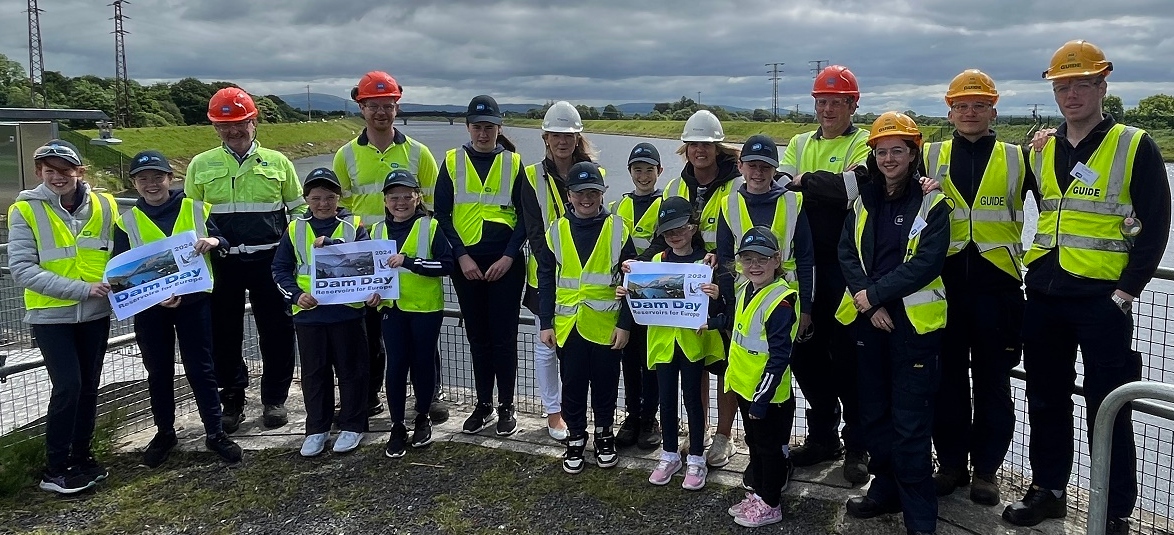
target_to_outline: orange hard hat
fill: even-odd
[[[999,96],[993,79],[988,75],[977,69],[968,69],[954,77],[945,96],[946,105],[952,105],[955,99],[965,96],[976,96],[990,98],[992,106],[997,103]]]
[[[896,136],[910,138],[919,146],[921,145],[922,135],[914,120],[907,115],[899,112],[889,111],[880,115],[872,125],[867,143],[871,147],[875,147],[878,141],[882,138]]]
[[[238,87],[227,87],[216,92],[209,100],[207,116],[212,123],[228,122],[234,122],[257,118],[258,112],[255,103],[248,93]]]
[[[858,83],[854,74],[844,66],[838,65],[832,65],[825,68],[816,76],[812,91],[812,96],[817,97],[821,95],[840,95],[851,96],[858,100],[860,96]]]
[[[1073,77],[1088,76],[1101,74],[1106,75],[1113,70],[1112,62],[1106,61],[1104,53],[1098,46],[1083,40],[1072,40],[1060,47],[1052,56],[1049,68],[1042,73],[1043,78],[1051,80]]]
[[[356,86],[352,89],[351,93],[352,99],[358,102],[369,98],[386,97],[390,97],[398,100],[402,95],[402,88],[394,78],[386,72],[378,71],[372,71],[365,74]]]

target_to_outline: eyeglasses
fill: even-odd
[[[750,268],[757,268],[769,266],[771,262],[775,261],[775,257],[768,257],[760,256],[753,258],[749,258],[745,256],[739,256],[738,261],[742,266]]]
[[[815,101],[816,108],[825,108],[829,107],[838,108],[849,106],[849,100],[845,98],[817,98]]]
[[[1101,84],[1102,80],[1084,80],[1069,84],[1053,85],[1053,93],[1058,96],[1063,96],[1072,93],[1079,95],[1086,95]]]
[[[327,204],[335,202],[339,199],[339,195],[330,195],[326,196],[313,196],[306,198],[307,203],[320,204]]]
[[[252,124],[252,120],[244,120],[246,121],[228,122],[223,122],[213,123],[214,128],[219,132],[226,132],[247,129]]]
[[[877,159],[884,159],[890,156],[894,158],[901,158],[907,155],[912,151],[905,147],[895,147],[891,149],[874,149],[873,153]]]
[[[394,195],[385,195],[385,200],[392,203],[402,203],[411,202],[415,200],[416,196],[413,192],[412,194]]]
[[[368,110],[374,112],[382,111],[386,113],[391,113],[396,110],[397,104],[385,104],[381,105],[375,104],[364,104],[363,107]]]
[[[951,105],[951,109],[955,112],[963,114],[973,111],[976,113],[982,113],[994,107],[990,105],[991,104],[978,102],[979,103],[956,103]]]

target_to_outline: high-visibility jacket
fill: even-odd
[[[464,245],[469,246],[481,242],[483,223],[489,221],[505,225],[513,229],[517,224],[517,211],[512,200],[512,190],[515,177],[522,166],[520,155],[507,150],[497,154],[485,178],[480,177],[463,148],[449,150],[446,154],[445,164],[453,183],[454,194],[452,220],[457,233]]]
[[[626,195],[619,200],[612,203],[609,207],[609,211],[622,217],[629,228],[633,244],[638,254],[642,254],[650,245],[655,233],[659,209],[662,197],[655,198],[639,220],[635,218],[634,200],[630,196]]]
[[[694,362],[704,359],[707,364],[721,360],[725,357],[725,348],[720,333],[715,330],[707,330],[699,335],[695,329],[659,326],[647,326],[647,365],[650,370],[657,364],[671,362],[674,355],[675,347],[679,346],[687,359]],[[652,262],[662,262],[665,253],[663,252],[652,257]]]
[[[565,213],[565,200],[559,194],[557,187],[546,171],[544,162],[539,162],[526,167],[527,178],[536,196],[537,203],[540,208],[543,228],[548,229],[553,222]],[[537,272],[537,260],[532,250],[527,259],[527,282],[530,287],[536,289],[538,285]]]
[[[718,189],[711,194],[701,212],[700,229],[708,252],[716,250],[717,244],[717,238],[718,218],[722,217],[722,211],[727,202],[727,197],[745,182],[740,176],[722,184]],[[682,177],[678,177],[669,182],[663,193],[662,198],[667,199],[674,196],[679,196],[692,201],[689,188]]]
[[[307,218],[297,218],[288,225],[288,232],[294,251],[297,268],[296,280],[299,288],[306,293],[312,293],[311,283],[313,270],[313,244],[316,238]],[[359,217],[352,215],[342,220],[335,228],[331,236],[336,239],[340,238],[349,243],[356,239]],[[346,305],[356,308],[364,307],[364,303],[360,302]],[[295,314],[299,313],[302,309],[294,304],[291,311]]]
[[[752,400],[763,381],[763,374],[770,356],[766,327],[766,322],[772,312],[786,299],[796,293],[785,280],[779,279],[757,292],[747,303],[744,295],[750,284],[740,285],[735,302],[735,319],[731,339],[729,357],[725,377],[726,391],[734,391],[745,399]],[[791,397],[791,369],[788,365],[770,403],[783,403]],[[798,321],[794,321],[790,334],[792,341],[797,337]]]
[[[570,221],[565,217],[559,218],[547,231],[547,242],[556,260],[555,327],[557,343],[562,347],[573,328],[586,340],[599,344],[611,345],[611,336],[618,322],[620,310],[620,301],[616,300],[613,282],[613,272],[618,265],[623,245],[629,237],[627,227],[618,215],[610,214],[605,219],[595,245],[589,258],[584,263],[579,257],[570,229]]]
[[[59,276],[93,283],[102,281],[107,263],[111,256],[112,244],[112,231],[116,218],[116,201],[110,194],[93,192],[88,193],[92,213],[76,234],[44,200],[21,200],[14,203],[12,209],[18,210],[29,226],[35,239],[40,267]],[[23,294],[26,309],[31,310],[72,306],[78,304],[76,300],[62,299],[38,293],[26,288]]]
[[[916,292],[902,298],[906,314],[916,333],[926,334],[946,326],[947,303],[944,283],[939,275],[931,282]],[[855,241],[858,257],[863,259],[862,239],[868,215],[861,197],[854,200],[855,222]],[[850,291],[846,290],[835,316],[844,325],[852,324],[858,314]],[[939,203],[946,200],[945,194],[935,191],[923,196],[918,215],[922,220],[926,220],[931,209]],[[919,231],[909,238],[903,262],[907,262],[916,255],[922,232]]]
[[[133,248],[169,237],[182,232],[191,231],[195,232],[197,238],[208,238],[207,222],[211,209],[211,205],[184,197],[181,201],[180,209],[170,235],[166,234],[141,210],[136,206],[122,213],[116,221],[117,226],[127,234],[130,247]],[[209,271],[208,276],[209,280],[213,280],[213,273]],[[207,292],[213,291],[208,288]]]
[[[784,277],[793,288],[798,289],[798,285],[796,261],[793,255],[793,242],[803,198],[801,193],[785,191],[776,202],[774,215],[770,227],[772,232],[779,241],[781,257],[783,261]],[[741,190],[736,190],[727,197],[727,205],[723,212],[725,220],[732,233],[734,244],[740,243],[742,236],[754,225]]]
[[[1022,191],[1026,168],[1023,156],[1019,146],[1002,142],[996,142],[975,194],[973,206],[968,204],[951,179],[950,167],[953,139],[925,145],[927,171],[941,183],[942,190],[952,202],[950,244],[947,255],[957,254],[973,241],[981,256],[1011,276],[1021,280],[1023,247],[1021,239],[1024,218],[1023,213]]]
[[[1122,233],[1123,219],[1134,215],[1130,189],[1134,161],[1144,131],[1117,123],[1110,130],[1085,165],[1097,175],[1086,182],[1074,177],[1066,190],[1060,189],[1054,164],[1056,140],[1049,139],[1042,153],[1033,154],[1032,166],[1038,177],[1041,197],[1038,229],[1031,247],[1024,256],[1028,266],[1054,249],[1058,249],[1060,267],[1073,275],[1102,280],[1118,280],[1128,262],[1131,241]]]
[[[332,166],[343,187],[342,205],[364,220],[376,220],[384,217],[383,183],[387,175],[394,170],[403,169],[410,171],[420,184],[421,196],[426,209],[432,211],[438,171],[436,163],[427,146],[404,134],[402,142],[394,143],[385,151],[381,151],[369,142],[360,143],[360,136],[347,143],[336,152]],[[402,134],[397,130],[396,138]]]
[[[398,308],[408,312],[436,312],[444,309],[443,281],[442,277],[433,277],[416,274],[400,266],[399,271],[400,299],[383,300],[379,308]],[[414,223],[404,243],[398,243],[398,252],[410,257],[425,259],[431,259],[432,243],[439,225],[431,216],[419,217]],[[389,240],[386,219],[377,222],[371,227],[371,240]]]
[[[841,173],[850,168],[865,162],[870,151],[867,142],[869,130],[858,128],[853,134],[839,136],[835,138],[814,138],[816,131],[807,132],[793,136],[787,145],[778,169],[794,177],[807,172],[822,171]],[[854,176],[847,184],[850,199],[859,188]]]

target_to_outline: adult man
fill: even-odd
[[[212,293],[213,341],[213,352],[221,402],[223,428],[226,433],[236,432],[243,418],[244,391],[248,384],[248,371],[242,355],[244,300],[247,290],[257,328],[262,361],[261,398],[263,406],[263,424],[267,427],[278,427],[287,424],[287,413],[284,406],[292,380],[294,361],[294,331],[289,311],[271,276],[271,265],[276,246],[288,223],[287,214],[306,210],[293,162],[279,152],[261,147],[256,141],[257,109],[251,97],[239,87],[220,89],[210,100],[207,114],[223,145],[196,155],[189,164],[184,186],[186,197],[212,204],[211,218],[231,246],[226,256],[213,255],[210,263],[217,280]]]
[[[1024,302],[1021,278],[1023,194],[1036,189],[1019,146],[997,141],[990,127],[997,115],[995,107],[999,97],[993,78],[972,68],[954,77],[944,98],[950,109],[947,116],[956,129],[951,139],[925,145],[927,173],[938,180],[954,208],[951,214],[951,242],[942,276],[948,298],[948,316],[941,358],[941,384],[938,391],[933,434],[940,468],[934,478],[937,495],[946,496],[969,481],[968,458],[975,470],[970,496],[977,504],[998,505],[1000,491],[994,479],[1012,439],[1015,417],[1010,388],[1010,371],[1020,360],[1020,335]],[[973,421],[971,415],[971,376],[973,380]]]
[[[351,92],[351,96],[358,104],[365,122],[365,127],[359,135],[336,152],[333,162],[333,169],[343,187],[342,205],[358,216],[365,226],[384,219],[382,186],[386,175],[397,169],[407,169],[419,180],[425,208],[431,212],[437,175],[437,166],[432,154],[426,146],[395,129],[394,122],[403,88],[387,72],[373,71],[365,74]],[[369,335],[381,332],[380,315],[375,309],[368,309],[365,323],[368,334],[369,363],[368,415],[378,414],[382,409],[378,395],[384,381],[386,357],[380,336]],[[438,422],[443,422],[448,416],[437,413],[431,417]]]
[[[814,244],[816,281],[811,326],[806,332],[800,332],[793,356],[792,368],[809,408],[804,412],[808,433],[805,442],[791,453],[795,466],[809,466],[840,457],[843,453],[838,430],[842,408],[845,425],[843,435],[847,453],[843,469],[845,478],[856,485],[867,481],[867,452],[859,433],[855,373],[856,351],[851,333],[833,317],[846,287],[836,253],[849,203],[832,203],[825,200],[806,198],[804,204]],[[817,75],[812,91],[819,128],[815,131],[794,136],[788,144],[779,168],[785,179],[799,178],[808,173],[823,173],[843,182],[851,200],[858,189],[856,178],[851,170],[865,162],[870,150],[866,143],[869,133],[854,126],[851,121],[857,108],[860,94],[856,76],[845,67],[832,64]]]
[[[1095,415],[1106,395],[1116,387],[1141,377],[1140,354],[1130,348],[1133,326],[1131,307],[1157,269],[1168,239],[1170,219],[1170,188],[1160,152],[1151,137],[1142,130],[1121,125],[1103,111],[1102,100],[1107,93],[1106,78],[1114,68],[1099,48],[1085,40],[1067,42],[1055,52],[1043,77],[1049,80],[1064,121],[1040,153],[1032,153],[1031,165],[1039,180],[1040,229],[1025,256],[1027,297],[1024,317],[1023,352],[1031,433],[1029,449],[1033,482],[1023,499],[1006,507],[1002,517],[1013,524],[1027,526],[1066,515],[1066,487],[1070,477],[1073,451],[1073,402],[1076,350],[1081,347],[1090,443]],[[1124,407],[1114,420],[1106,533],[1129,533],[1128,520],[1137,496],[1135,448],[1130,407]]]

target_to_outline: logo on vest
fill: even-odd
[[[836,156],[831,156],[829,159],[829,163],[834,163],[838,161],[840,159]]]
[[[894,225],[901,226],[903,226],[904,218],[903,214],[898,214],[894,219],[893,221]]]
[[[392,162],[391,161],[390,166],[392,169],[398,169],[400,166],[401,165],[397,162]]]
[[[985,206],[1006,206],[1005,197],[1001,196],[981,196],[980,199],[980,205]]]
[[[1075,186],[1072,191],[1074,195],[1079,195],[1097,197],[1101,197],[1101,190],[1098,188],[1094,188],[1083,186]]]

